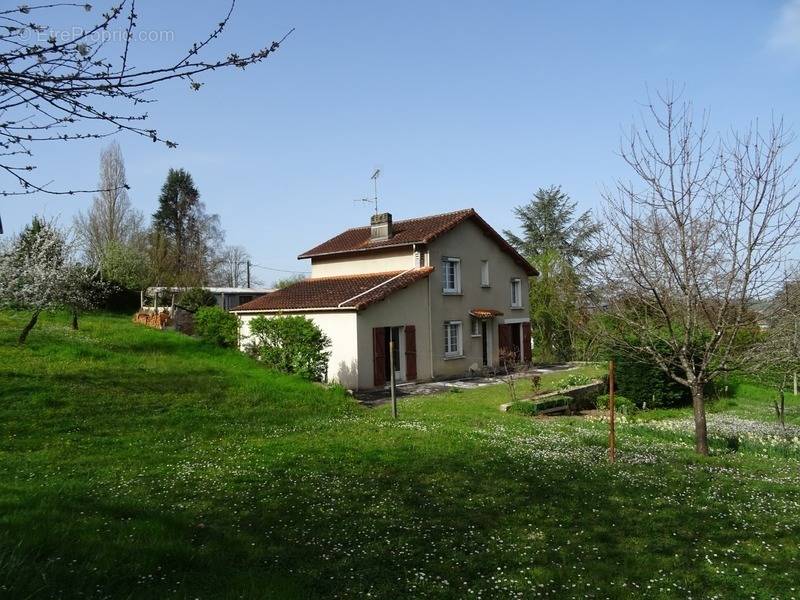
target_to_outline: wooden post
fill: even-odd
[[[144,308],[144,301],[145,303],[144,296],[144,290],[140,290],[140,310]]]
[[[392,414],[393,418],[397,419],[397,407],[395,383],[394,347],[394,341],[392,335],[391,329],[389,330],[390,340],[389,344],[390,364],[390,388],[392,408]]]
[[[614,391],[615,383],[614,378],[615,374],[614,369],[614,363],[612,359],[609,363],[609,407],[610,413],[609,448],[609,456],[610,462],[614,463],[616,456],[615,418],[615,395]]]
[[[793,375],[793,395],[796,396],[798,395],[798,376],[796,372]]]

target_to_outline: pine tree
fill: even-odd
[[[600,261],[607,255],[607,250],[597,241],[602,229],[601,225],[592,218],[591,213],[587,211],[575,218],[576,203],[558,186],[552,186],[548,188],[540,188],[535,194],[533,199],[525,205],[514,208],[514,212],[520,223],[522,234],[518,236],[509,230],[504,231],[506,238],[518,251],[535,263],[537,257],[553,252],[577,271]]]
[[[201,285],[206,283],[214,256],[214,247],[219,245],[222,237],[219,228],[217,216],[207,214],[191,175],[183,169],[170,169],[159,198],[159,207],[153,216],[153,228],[168,246],[170,261],[169,272],[163,275],[174,282],[186,285]]]
[[[580,341],[578,337],[585,318],[585,287],[581,278],[586,269],[604,258],[608,252],[598,242],[601,227],[587,211],[575,218],[576,204],[557,186],[539,189],[530,202],[514,211],[522,227],[519,236],[508,230],[503,231],[509,242],[538,268],[539,276],[530,280],[530,304],[532,333],[539,357],[549,361],[563,361],[573,359]]]

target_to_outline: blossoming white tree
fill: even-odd
[[[54,224],[35,217],[31,224],[18,236],[0,248],[0,307],[30,311],[31,317],[21,332],[18,341],[23,344],[43,311],[68,306],[73,312],[73,326],[77,328],[77,311],[90,306],[96,291],[91,274],[71,260],[71,249],[65,235]]]

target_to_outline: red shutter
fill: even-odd
[[[510,325],[506,324],[499,324],[498,327],[499,349],[501,351],[511,351],[512,349],[511,332]]]
[[[377,387],[383,386],[386,382],[385,355],[385,330],[383,327],[373,328],[373,352],[374,374],[374,386]]]
[[[531,326],[529,322],[524,322],[522,325],[522,346],[523,362],[528,363],[532,362],[531,347]]]
[[[406,370],[406,379],[411,380],[415,380],[417,377],[417,360],[416,356],[417,352],[416,347],[416,333],[414,325],[405,325],[405,348]]]

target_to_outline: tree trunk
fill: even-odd
[[[77,330],[79,329],[78,320],[78,312],[75,308],[72,311],[71,326],[72,330]]]
[[[698,382],[694,382],[691,388],[695,428],[695,433],[696,451],[700,454],[705,455],[709,455],[707,428],[703,384]]]
[[[35,310],[29,322],[23,329],[18,339],[18,343],[21,345],[24,344],[30,332],[35,326],[37,323],[40,312],[39,310]]]

